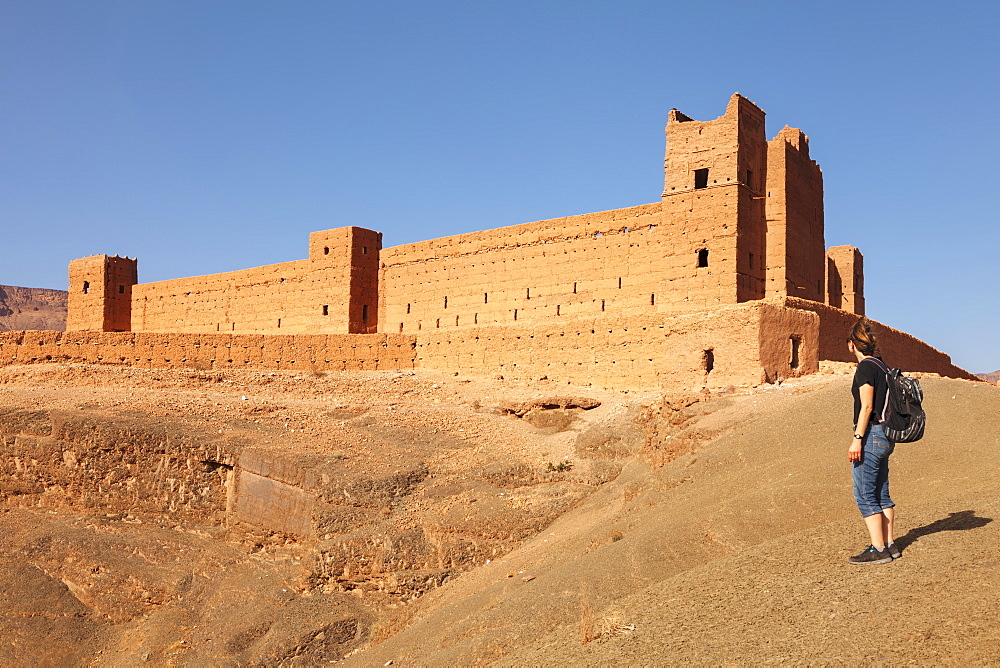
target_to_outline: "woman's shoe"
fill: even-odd
[[[849,562],[856,565],[875,564],[890,563],[893,559],[888,549],[884,547],[882,550],[878,550],[870,544],[865,550],[858,555],[849,558]]]

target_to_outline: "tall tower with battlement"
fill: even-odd
[[[810,158],[808,138],[802,131],[786,125],[768,144],[766,195],[767,245],[767,296],[791,296],[824,303],[826,296],[825,249],[822,172],[817,163]]]
[[[764,112],[744,97],[734,93],[724,115],[712,121],[696,121],[674,109],[670,111],[666,128],[665,178],[662,199],[663,220],[671,232],[671,246],[665,261],[669,266],[660,291],[664,296],[660,310],[711,307],[763,298],[765,294],[766,258],[765,187],[768,155],[764,127]]]
[[[858,248],[848,245],[831,247],[826,253],[828,273],[827,284],[827,304],[858,315],[865,315],[863,257]]]
[[[73,260],[69,265],[69,283],[68,306],[66,331],[89,331],[124,332],[131,331],[131,311],[132,289],[137,282],[137,260],[125,257],[102,255],[95,255]]]

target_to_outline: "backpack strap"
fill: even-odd
[[[869,360],[876,364],[886,375],[886,389],[885,402],[881,416],[880,422],[884,422],[886,418],[886,414],[888,411],[890,396],[889,378],[890,370],[886,364],[880,359],[873,356],[869,356],[863,359]]]

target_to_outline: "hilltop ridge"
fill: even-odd
[[[27,330],[49,330],[64,331],[66,326],[67,304],[67,291],[58,290],[0,285],[0,331]]]

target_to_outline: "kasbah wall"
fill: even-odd
[[[382,248],[382,233],[350,226],[310,234],[308,259],[232,272],[140,284],[135,258],[98,255],[71,261],[67,333],[0,333],[0,363],[71,360],[157,367],[331,369],[429,369],[475,376],[549,380],[607,388],[682,391],[773,382],[818,371],[820,360],[852,361],[843,342],[852,323],[864,310],[863,258],[854,246],[825,248],[822,171],[809,154],[808,137],[787,125],[771,140],[765,139],[763,110],[736,93],[719,119],[699,122],[671,109],[666,128],[665,180],[660,202]],[[905,333],[878,324],[884,358],[905,369],[972,379],[947,356]]]

